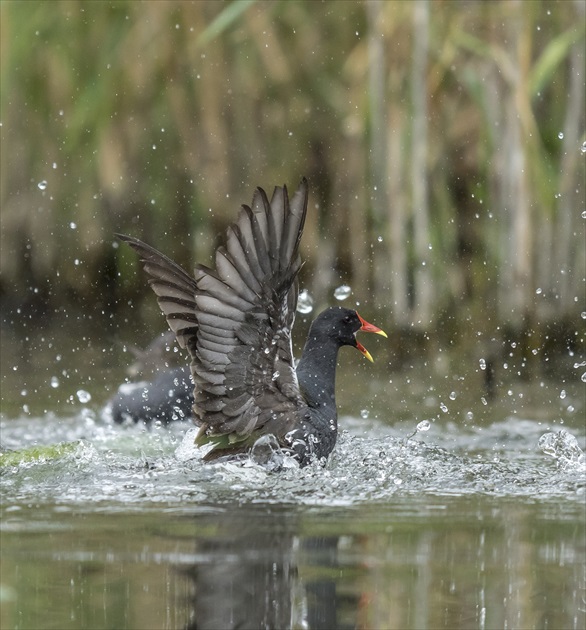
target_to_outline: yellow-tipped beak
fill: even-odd
[[[364,332],[368,332],[378,334],[386,338],[388,338],[387,334],[381,329],[374,325],[369,323],[365,320],[359,315],[357,314],[360,321],[362,325],[359,330]]]
[[[374,325],[369,323],[365,320],[357,313],[357,315],[362,325],[359,331],[374,333],[382,336],[388,338],[387,334],[381,329]],[[373,359],[369,352],[357,341],[357,348],[369,361],[373,362]]]
[[[375,362],[374,361],[371,355],[368,351],[364,346],[363,346],[358,341],[356,346],[357,348],[365,357],[367,359],[371,362]]]

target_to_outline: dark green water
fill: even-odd
[[[4,514],[2,580],[5,602],[2,608],[3,628],[180,628],[184,627],[245,628],[581,628],[584,624],[584,568],[583,509],[580,505],[478,496],[403,496],[391,498],[383,503],[343,507],[286,505],[240,502],[222,505],[173,505],[156,503],[133,509],[113,505],[23,506]]]
[[[1,628],[374,628],[464,628],[584,628],[586,624],[585,445],[583,359],[570,356],[559,373],[522,382],[506,372],[495,399],[487,399],[477,364],[466,365],[452,357],[414,366],[399,374],[386,373],[384,363],[371,365],[350,353],[343,353],[338,383],[342,436],[327,467],[269,473],[252,463],[203,465],[193,454],[188,423],[154,428],[112,426],[100,418],[100,406],[123,373],[121,351],[92,341],[85,344],[47,339],[45,351],[2,353],[2,446],[12,449],[45,444],[72,443],[66,452],[52,460],[39,459],[1,468]],[[427,419],[429,430],[416,432],[416,426]]]

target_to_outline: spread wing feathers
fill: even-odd
[[[304,179],[290,203],[286,187],[276,187],[270,202],[262,188],[256,190],[250,207],[242,206],[237,221],[228,228],[225,246],[217,249],[214,270],[199,264],[195,269],[196,291],[195,295],[196,313],[199,329],[192,365],[192,371],[195,384],[195,412],[206,426],[208,435],[233,434],[233,440],[244,439],[267,424],[283,437],[291,427],[296,414],[305,405],[300,393],[293,364],[291,337],[297,294],[297,275],[301,265],[298,249],[307,207],[307,183]]]
[[[182,347],[187,347],[192,357],[192,373],[195,384],[195,412],[206,435],[232,434],[231,442],[244,440],[254,432],[265,427],[282,439],[293,426],[297,415],[304,412],[305,404],[300,393],[293,363],[291,336],[297,298],[297,275],[302,263],[298,251],[307,208],[307,182],[304,178],[290,202],[286,187],[276,187],[270,202],[262,188],[255,191],[251,206],[242,206],[236,222],[228,228],[225,246],[216,250],[215,269],[197,264],[192,279],[182,268],[153,248],[132,237],[118,235],[137,251],[141,258],[161,308]]]
[[[155,293],[160,307],[166,318],[171,329],[175,334],[181,347],[188,347],[190,340],[195,340],[197,332],[197,321],[195,311],[195,300],[196,282],[178,265],[166,256],[140,240],[126,235],[116,234],[119,239],[127,243],[139,254],[145,270],[150,277],[149,282]]]

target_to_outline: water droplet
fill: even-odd
[[[559,132],[558,135],[558,137],[561,141],[564,137],[564,133],[563,132]]]
[[[377,240],[379,243],[383,242],[383,238],[382,236],[378,236],[377,239]]]
[[[581,318],[584,319],[586,319],[586,311],[583,311],[581,314]]]
[[[274,381],[278,379],[280,375],[280,373],[279,371],[275,371],[272,376],[272,380]]]
[[[584,211],[582,211],[581,216],[582,218],[586,219],[586,210]]]
[[[361,418],[366,419],[369,417],[369,411],[366,409],[362,409],[360,413],[361,417]]]
[[[74,222],[70,222],[69,227],[71,228],[69,229],[75,230],[77,228],[77,224]]]
[[[586,383],[586,372],[584,372],[581,376],[581,380],[582,382]]]
[[[302,314],[307,314],[312,312],[313,308],[313,298],[305,288],[299,293],[297,307],[297,311]]]
[[[566,391],[562,389],[560,393],[560,399],[565,399],[567,395]]]
[[[417,424],[416,429],[417,432],[427,432],[430,428],[431,427],[431,423],[427,420],[423,420]]]
[[[457,395],[455,391],[452,391],[449,395],[450,400],[454,401],[456,399]]]
[[[538,443],[539,448],[547,455],[555,456],[556,452],[555,446],[556,438],[555,433],[546,433],[539,438]]]
[[[582,154],[586,154],[586,142],[585,140],[582,144],[580,149]]]
[[[56,388],[59,387],[59,380],[56,376],[52,376],[50,380],[50,384],[52,388]]]
[[[486,362],[484,358],[480,358],[482,359],[479,359],[479,365],[481,370],[485,370],[486,368]]]
[[[542,293],[542,289],[541,288],[537,288],[535,292],[538,296],[539,295]]]
[[[538,447],[547,455],[554,457],[557,461],[558,465],[564,468],[569,465],[573,467],[577,464],[583,470],[585,462],[585,457],[584,453],[580,447],[576,438],[565,430],[562,430],[556,433],[547,433],[541,436],[538,441]]]
[[[39,189],[44,192],[47,188],[47,182],[46,180],[42,180],[37,184]]]
[[[84,404],[88,403],[91,399],[91,394],[85,390],[81,389],[76,392],[77,397],[80,402]]]
[[[442,402],[441,404],[440,402],[440,409],[443,411],[441,412],[447,413],[448,411],[448,409],[446,405]]]
[[[350,296],[352,291],[351,289],[352,288],[347,285],[342,285],[338,287],[337,287],[334,292],[334,296],[337,300],[341,301],[344,300]]]

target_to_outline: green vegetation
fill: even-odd
[[[51,445],[34,446],[12,451],[6,451],[0,452],[0,470],[25,464],[44,463],[62,458],[73,453],[78,449],[80,442],[69,442]]]
[[[563,2],[371,2],[88,2],[66,1],[1,3],[1,282],[4,319],[13,320],[28,315],[37,320],[73,308],[107,316],[125,311],[129,301],[140,302],[147,289],[133,253],[114,244],[113,232],[128,232],[153,244],[189,268],[191,260],[207,261],[219,234],[256,185],[296,184],[304,174],[310,179],[312,205],[303,243],[304,280],[322,306],[340,283],[350,284],[362,309],[382,311],[376,320],[421,338],[438,329],[451,338],[466,339],[523,332],[528,356],[548,337],[584,346],[585,210],[585,4],[579,0]]]

